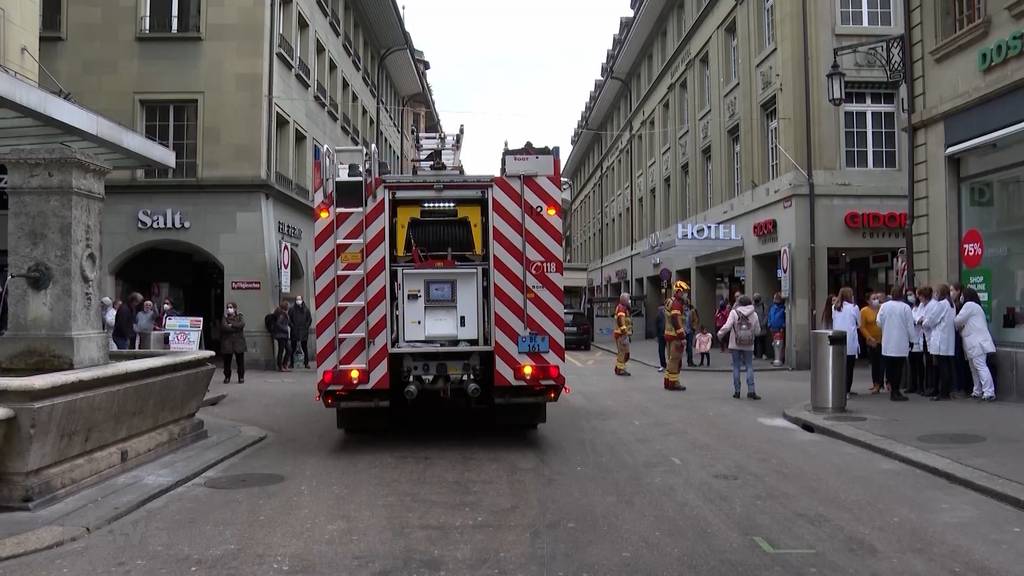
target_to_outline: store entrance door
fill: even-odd
[[[852,287],[857,306],[867,305],[868,295],[873,292],[889,293],[896,281],[893,263],[898,251],[881,249],[852,249],[830,248],[828,252],[828,294],[835,295],[844,286]]]
[[[194,245],[174,242],[151,245],[137,252],[125,261],[114,271],[116,282],[116,297],[124,300],[131,292],[139,292],[159,309],[164,298],[171,298],[177,311],[184,315],[204,318],[203,338],[206,349],[219,351],[219,331],[215,329],[223,315],[224,303],[224,268],[217,259]],[[250,311],[250,315],[261,317],[261,311]]]

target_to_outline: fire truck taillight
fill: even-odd
[[[560,375],[560,368],[556,365],[530,365],[521,365],[516,372],[516,379],[522,381],[528,381],[557,380]]]
[[[334,371],[330,370],[325,371],[322,377],[323,384],[329,385],[333,383],[334,377]]]

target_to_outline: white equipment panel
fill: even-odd
[[[479,320],[481,316],[481,296],[482,292],[480,271],[476,269],[431,269],[427,270],[403,270],[401,276],[401,303],[400,310],[402,331],[401,340],[405,342],[460,341],[476,341],[480,336]]]

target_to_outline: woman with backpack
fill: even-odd
[[[736,302],[736,306],[728,314],[726,322],[718,331],[718,338],[723,341],[729,334],[729,342],[728,346],[732,353],[733,380],[734,390],[733,398],[740,399],[740,370],[742,365],[746,369],[747,391],[747,398],[754,400],[762,399],[755,391],[753,364],[753,356],[754,342],[760,332],[760,322],[750,297],[741,294]]]

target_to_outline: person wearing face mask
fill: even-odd
[[[167,318],[172,317],[177,317],[181,315],[175,308],[173,302],[170,298],[165,298],[162,305],[160,320],[160,327],[164,326]]]
[[[988,328],[986,317],[977,291],[968,286],[963,292],[964,303],[954,321],[956,327],[961,333],[966,354],[970,360],[973,379],[973,389],[970,396],[976,399],[988,401],[996,401],[994,382],[987,361],[988,354],[995,353],[996,349]]]
[[[907,393],[923,394],[925,385],[925,373],[923,339],[923,330],[919,323],[923,310],[923,306],[913,291],[907,291],[906,296],[906,301],[910,305],[915,328],[908,357],[909,373],[909,380],[907,384]]]
[[[221,324],[221,352],[223,360],[224,383],[230,383],[232,372],[232,356],[238,369],[238,383],[244,383],[245,373],[245,366],[244,357],[247,347],[244,331],[245,327],[245,318],[238,310],[236,303],[230,302],[226,305],[225,314]]]
[[[843,287],[835,298],[835,304],[831,306],[832,329],[845,332],[847,337],[846,362],[845,368],[846,390],[848,397],[857,395],[852,389],[855,365],[859,351],[859,345],[858,330],[860,325],[861,317],[857,307],[853,302],[853,290],[849,287]]]
[[[974,380],[970,363],[964,347],[963,338],[958,334],[954,341],[953,377],[953,397],[960,398],[967,398],[972,395],[974,387]],[[958,282],[953,282],[950,286],[950,298],[958,315],[964,305],[963,286]]]
[[[950,400],[956,334],[954,325],[955,313],[955,308],[950,299],[949,285],[941,284],[934,288],[934,298],[928,305],[923,316],[922,323],[927,340],[928,349],[933,358],[934,366],[932,381],[934,394],[932,400]]]
[[[884,376],[882,366],[881,348],[882,330],[877,321],[877,314],[881,304],[881,294],[872,292],[869,297],[869,303],[860,310],[860,325],[859,329],[861,336],[865,339],[866,350],[871,366],[872,383],[871,394],[879,394],[884,384]]]
[[[917,329],[915,325],[911,308],[902,298],[901,290],[895,287],[892,292],[892,299],[880,305],[877,315],[877,322],[882,330],[881,353],[886,376],[891,385],[889,398],[893,401],[905,401],[909,399],[900,391],[902,382],[905,363],[910,351]]]
[[[309,363],[310,357],[308,349],[308,340],[310,328],[312,324],[312,316],[309,307],[305,305],[304,300],[302,296],[298,296],[295,300],[295,305],[290,308],[288,312],[291,335],[291,350],[289,364],[294,369],[295,361],[295,354],[301,345],[303,357],[304,368],[309,369],[310,367]]]

